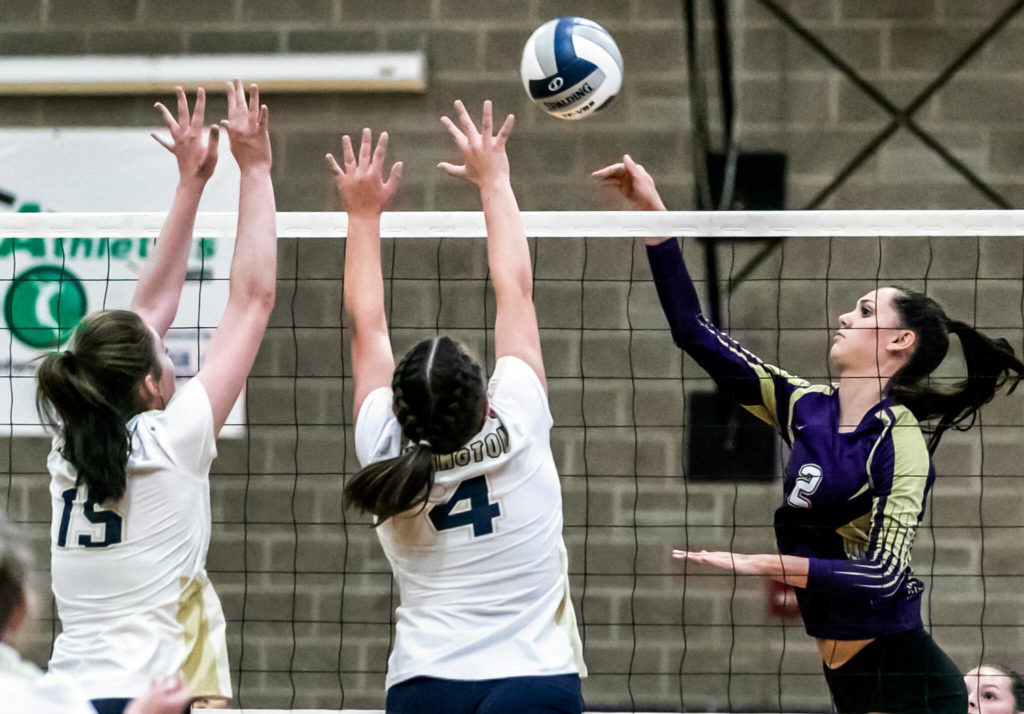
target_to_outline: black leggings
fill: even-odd
[[[883,712],[890,714],[964,714],[967,710],[967,693],[962,673],[923,628],[882,637],[873,641],[842,666],[834,669],[823,668],[837,711],[843,713]]]

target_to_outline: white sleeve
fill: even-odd
[[[96,711],[71,679],[57,676],[38,677],[34,682],[31,707],[23,709],[14,708],[10,711],[39,712],[49,714],[96,714]]]
[[[379,387],[371,392],[364,400],[356,420],[355,431],[355,444],[357,457],[361,466],[397,456],[400,451],[402,437],[401,428],[392,410],[393,400],[393,393],[390,387]]]
[[[497,361],[488,389],[488,399],[498,410],[515,414],[526,424],[530,425],[531,430],[550,431],[553,421],[546,392],[536,373],[525,361],[513,356],[504,356]]]
[[[160,443],[176,464],[188,472],[202,476],[208,475],[210,464],[217,454],[213,428],[213,414],[208,395],[200,380],[193,378],[177,391],[163,412],[156,417],[161,432]]]

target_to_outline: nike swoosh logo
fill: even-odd
[[[852,496],[848,500],[849,502],[853,500],[862,494],[868,491],[870,485],[864,484],[861,489],[860,489]]]

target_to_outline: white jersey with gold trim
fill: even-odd
[[[436,456],[438,467],[434,488],[425,508],[389,519],[376,530],[401,592],[394,649],[389,659],[387,687],[417,676],[467,680],[586,673],[568,582],[566,549],[563,543],[561,489],[549,442],[552,420],[545,391],[533,369],[516,357],[504,357],[498,361],[487,391],[491,410],[480,432],[456,453]],[[362,465],[397,456],[404,445],[400,426],[392,411],[392,389],[380,388],[368,395],[361,408],[356,427],[356,450]]]
[[[134,698],[148,693],[150,679],[183,670],[195,696],[232,696],[227,660],[224,616],[204,567],[211,531],[209,468],[216,455],[211,404],[200,380],[192,379],[176,394],[164,410],[139,413],[127,425],[132,437],[126,494],[120,502],[98,504],[91,500],[86,486],[76,486],[76,469],[59,454],[60,442],[56,438],[48,460],[52,506],[51,543],[52,585],[62,626],[49,665],[49,672],[74,678],[89,698]]]

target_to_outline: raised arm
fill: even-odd
[[[197,376],[205,387],[213,409],[215,433],[219,431],[244,385],[257,353],[275,300],[277,249],[275,198],[271,181],[271,149],[268,128],[268,108],[260,105],[257,85],[251,85],[248,104],[241,81],[228,82],[228,119],[222,122],[228,134],[232,153],[238,164],[241,176],[237,234],[230,272],[228,301],[219,325],[214,333],[207,356]]]
[[[452,175],[465,178],[479,187],[487,231],[488,264],[496,298],[495,343],[495,357],[514,356],[529,364],[547,389],[536,314],[532,296],[532,271],[529,250],[522,221],[510,181],[510,169],[505,147],[514,122],[513,114],[507,115],[496,136],[494,132],[491,101],[484,101],[480,130],[476,127],[461,101],[455,101],[458,126],[446,115],[441,119],[452,135],[464,161],[461,166],[443,162],[438,166]]]
[[[665,211],[666,208],[657,190],[654,180],[642,165],[636,163],[627,153],[621,162],[613,164],[593,172],[592,176],[600,180],[604,185],[613,187],[621,193],[632,210],[643,211],[641,210]],[[670,239],[666,237],[645,237],[645,243],[650,246],[657,245]]]
[[[675,344],[684,350],[715,380],[723,394],[734,400],[760,419],[776,427],[788,442],[791,438],[789,431],[789,412],[790,396],[794,390],[810,386],[807,382],[765,362],[745,349],[704,317],[694,284],[688,271],[677,238],[645,238],[647,253],[655,286]],[[622,161],[595,172],[594,176],[617,189],[635,210],[666,210],[653,179],[643,167],[626,154]]]
[[[177,87],[177,119],[161,102],[154,105],[161,113],[171,135],[171,142],[166,141],[154,133],[153,137],[177,158],[179,173],[179,180],[172,205],[156,243],[152,256],[143,265],[133,298],[131,308],[162,337],[174,320],[186,275],[188,254],[191,246],[195,217],[203,190],[217,163],[219,131],[216,125],[210,127],[208,144],[203,144],[205,93],[202,87],[197,90],[194,111],[190,117],[186,96],[182,87]]]
[[[382,132],[371,157],[372,133],[368,127],[363,130],[358,160],[354,153],[350,136],[342,137],[344,169],[330,153],[326,158],[336,178],[336,186],[343,205],[348,214],[348,227],[343,284],[344,298],[344,312],[351,331],[350,339],[354,388],[354,414],[357,419],[365,397],[376,388],[391,385],[395,364],[386,321],[380,251],[380,223],[382,213],[396,192],[402,174],[402,162],[395,162],[386,182],[382,176],[389,134]]]
[[[698,297],[680,252],[677,239],[665,237],[645,237],[645,243],[657,290],[676,343],[684,348],[685,331],[701,317],[701,309]],[[603,185],[612,187],[618,191],[633,210],[665,211],[666,208],[649,173],[626,153],[622,161],[593,172],[592,176],[599,179]]]

